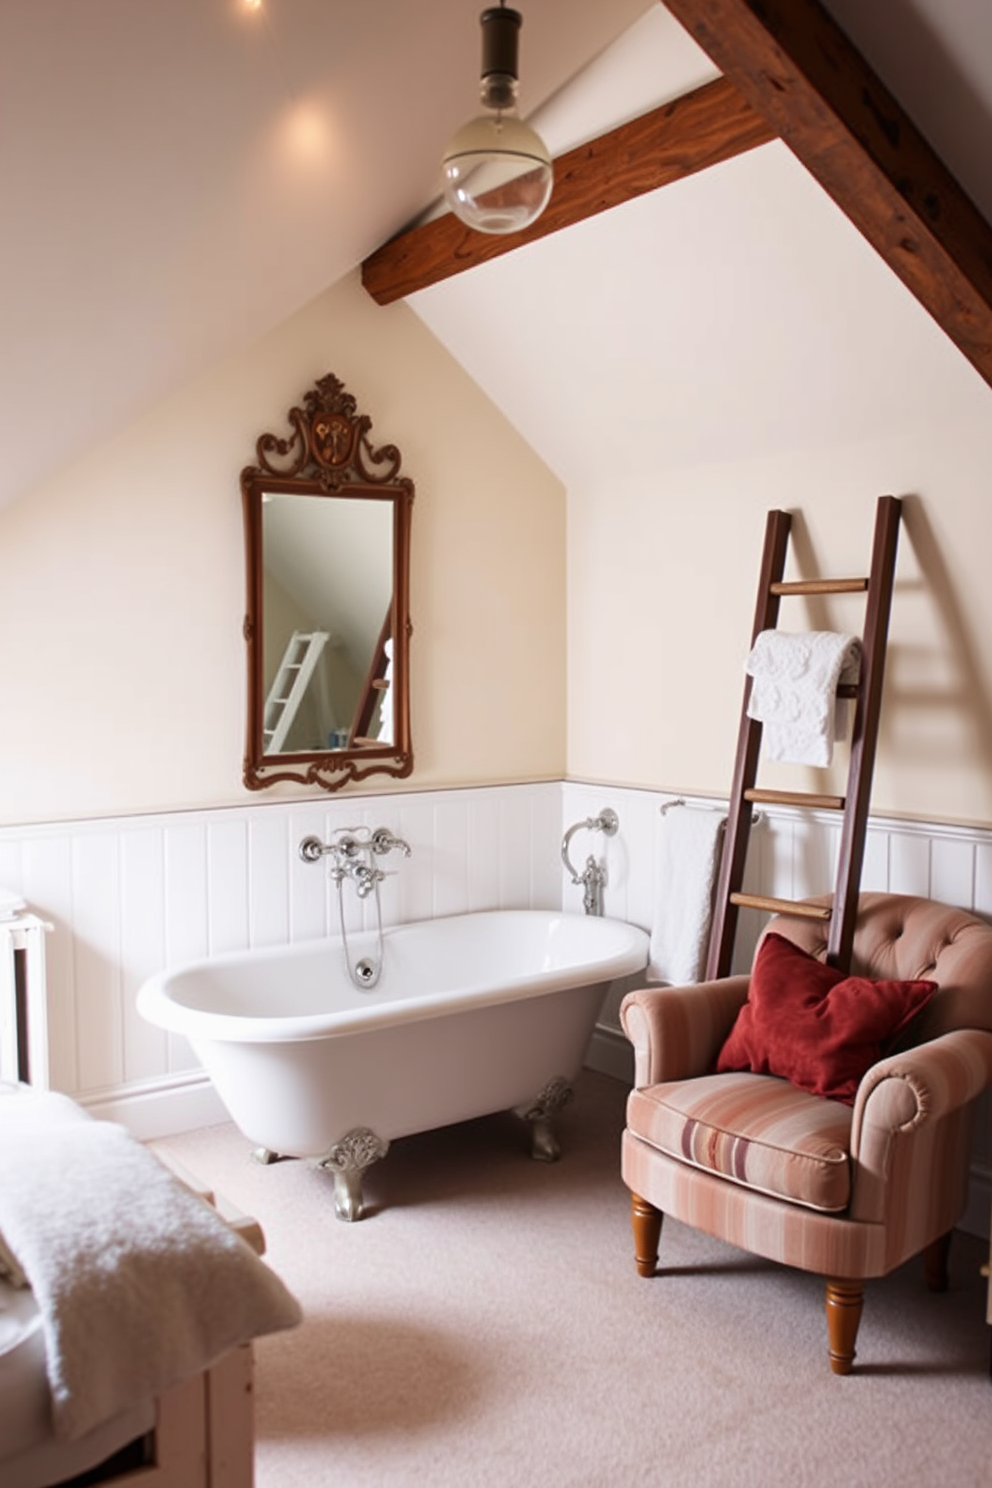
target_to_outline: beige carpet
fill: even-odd
[[[662,1275],[639,1279],[633,1265],[626,1192],[617,1175],[625,1089],[606,1077],[586,1071],[559,1125],[564,1154],[557,1165],[531,1163],[521,1123],[502,1115],[396,1143],[366,1182],[373,1216],[350,1226],[334,1219],[330,1178],[298,1161],[259,1168],[233,1126],[215,1127],[158,1143],[264,1223],[270,1262],[298,1295],[307,1313],[303,1328],[257,1344],[257,1488],[437,1488],[602,1488],[616,1484],[736,1488],[870,1488],[893,1484],[968,1488],[992,1485],[992,1388],[979,1241],[959,1234],[952,1253],[952,1288],[943,1297],[927,1293],[918,1262],[869,1287],[854,1375],[835,1378],[827,1365],[821,1281],[763,1263],[668,1220],[662,1236]]]

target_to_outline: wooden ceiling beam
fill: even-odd
[[[507,236],[485,235],[469,229],[450,212],[396,236],[362,263],[362,283],[374,300],[383,305],[529,243],[771,140],[776,134],[727,79],[719,78],[555,159],[553,196],[542,215],[529,229]]]
[[[816,0],[665,0],[665,5],[775,131],[986,380],[992,385],[992,228],[848,38]]]

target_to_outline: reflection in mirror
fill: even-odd
[[[248,558],[248,603],[245,628],[249,654],[249,716],[244,782],[253,790],[285,779],[332,789],[374,773],[405,775],[412,769],[408,716],[408,541],[412,483],[399,475],[400,455],[393,445],[374,451],[366,436],[372,421],[355,413],[355,402],[335,377],[327,376],[288,415],[295,434],[287,440],[266,433],[257,443],[258,464],[242,472]]]
[[[325,498],[262,492],[264,741],[266,754],[345,748],[354,744],[363,689],[380,647],[391,650],[388,631],[393,587],[392,510],[374,500],[330,501]],[[387,743],[393,740],[385,686],[376,692],[365,738]]]

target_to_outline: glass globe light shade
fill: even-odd
[[[553,165],[546,147],[536,132],[513,114],[503,111],[473,119],[456,133],[443,156],[444,198],[458,218],[476,231],[493,234],[505,234],[521,230],[536,220],[548,203],[553,183]]]

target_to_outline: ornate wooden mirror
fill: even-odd
[[[404,778],[413,768],[409,721],[409,535],[414,486],[400,471],[401,457],[394,445],[374,448],[368,438],[371,422],[337,377],[327,374],[288,413],[291,435],[262,434],[256,444],[256,462],[240,474],[246,531],[247,601],[244,628],[248,659],[248,712],[244,783],[252,790],[289,780],[333,790],[378,773]]]

